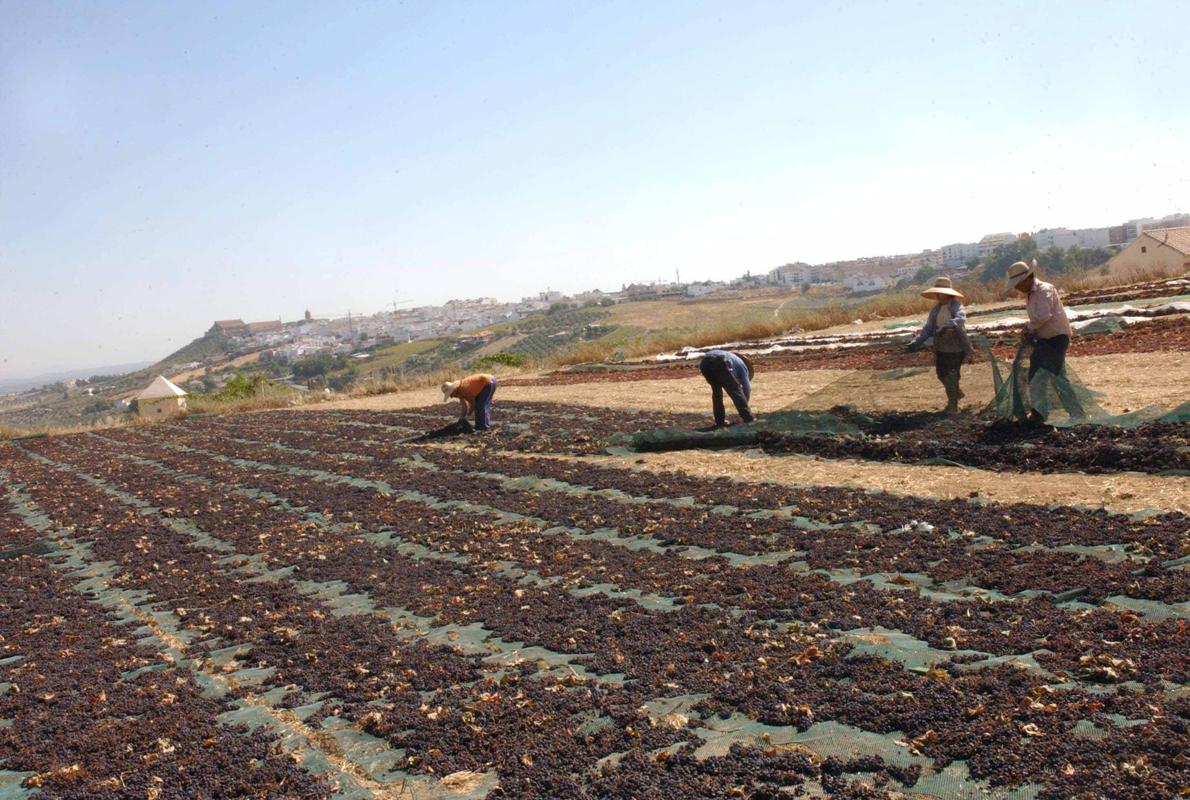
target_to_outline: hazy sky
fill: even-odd
[[[1004,230],[1116,224],[1132,217],[1190,210],[1190,108],[1184,33],[1190,26],[1188,1],[1094,3],[838,2],[408,3],[0,2],[0,377],[157,358],[205,331],[214,318],[258,319],[379,310],[395,298],[425,302],[480,295],[512,299],[545,288],[576,290],[658,277],[723,278],[799,259],[812,262],[928,248]]]

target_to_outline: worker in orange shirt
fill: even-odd
[[[489,430],[492,400],[497,384],[495,376],[488,374],[474,374],[460,380],[444,383],[441,388],[446,402],[456,398],[459,402],[462,410],[461,419],[465,420],[469,416],[474,414],[476,430]]]

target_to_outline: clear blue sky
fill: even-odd
[[[0,2],[0,377],[157,358],[199,334],[216,318],[297,318],[307,306],[316,313],[375,312],[395,298],[434,303],[462,295],[513,298],[548,287],[573,290],[659,277],[722,278],[799,259],[812,262],[933,247],[1002,230],[1115,224],[1129,217],[1190,210],[1190,95],[1185,78],[1190,3],[740,2],[490,3],[37,3]]]

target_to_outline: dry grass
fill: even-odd
[[[873,320],[896,318],[920,313],[923,304],[919,289],[914,290],[882,294],[855,304],[841,304],[813,309],[797,308],[775,312],[767,319],[749,318],[733,322],[720,321],[694,330],[665,331],[643,334],[630,341],[613,343],[591,342],[558,353],[546,360],[543,366],[556,367],[607,360],[618,352],[626,358],[640,357],[687,347],[704,347],[732,342],[772,338],[794,330],[817,331],[848,323],[856,319]],[[985,285],[975,283],[968,285],[958,284],[970,305],[994,302],[1003,299],[1000,293]]]
[[[195,394],[187,396],[187,410],[191,413],[235,413],[288,407],[306,402],[303,395],[295,393],[268,393],[250,397],[227,399]]]
[[[1136,284],[1159,282],[1189,275],[1180,268],[1168,269],[1155,268],[1139,269],[1134,268],[1126,271],[1106,274],[1089,272],[1081,275],[1068,277],[1057,283],[1065,292],[1077,292],[1129,286]]]
[[[62,435],[125,427],[148,423],[136,417],[122,416],[93,422],[70,425],[39,425],[27,428],[15,428],[10,426],[0,425],[0,441],[21,437]]]
[[[544,360],[541,366],[547,368],[606,361],[618,353],[627,358],[635,358],[687,347],[704,347],[733,342],[772,338],[794,330],[819,331],[847,324],[857,319],[870,321],[894,319],[921,314],[922,299],[919,288],[881,294],[855,304],[840,303],[821,308],[795,308],[773,312],[770,318],[757,318],[747,309],[741,309],[741,318],[725,321],[717,315],[710,324],[690,329],[647,332],[627,341],[589,342],[560,352]],[[1065,292],[1076,292],[1167,280],[1180,275],[1180,270],[1169,271],[1150,269],[1131,271],[1124,275],[1084,274],[1057,277],[1053,281]],[[955,285],[964,295],[967,306],[993,304],[1003,301],[1006,295],[1000,284],[965,283],[960,281]]]

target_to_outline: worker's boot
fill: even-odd
[[[947,405],[944,412],[948,415],[953,415],[958,413],[958,404],[959,400],[963,395],[959,388],[959,382],[957,374],[950,373],[944,376],[943,381],[947,396]]]

